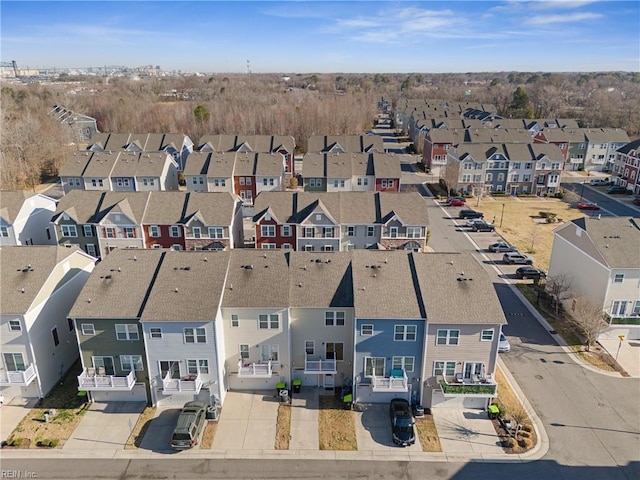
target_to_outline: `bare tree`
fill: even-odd
[[[586,342],[586,350],[589,351],[591,346],[596,342],[599,334],[607,328],[605,320],[605,315],[601,305],[598,304],[588,297],[579,297],[574,300],[571,309],[570,320],[580,331],[584,337]]]
[[[555,313],[558,315],[561,301],[568,297],[572,286],[573,278],[568,276],[566,273],[561,273],[547,278],[546,287],[547,291],[552,295],[555,300]]]
[[[446,185],[448,190],[448,195],[452,192],[457,190],[459,181],[460,163],[457,161],[449,158],[444,168],[441,169],[440,178],[444,181]]]
[[[528,239],[531,241],[530,246],[527,251],[526,253],[533,254],[535,253],[535,241],[537,240],[539,232],[535,225],[533,225],[529,231]]]

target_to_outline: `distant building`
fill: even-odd
[[[56,116],[60,122],[68,125],[72,130],[77,143],[90,141],[95,134],[98,133],[96,119],[88,116],[76,113],[60,105],[55,104],[50,113]]]

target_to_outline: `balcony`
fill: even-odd
[[[175,379],[176,378],[171,378],[170,373],[168,373],[163,380],[163,394],[168,395],[176,393],[191,393],[198,394],[200,391],[202,386],[202,382],[200,374],[196,375],[190,375]]]
[[[238,378],[270,378],[272,375],[272,361],[269,361],[265,363],[246,363],[239,365],[238,374]]]
[[[105,375],[100,375],[95,373],[93,368],[87,368],[77,377],[79,386],[77,390],[92,391],[131,391],[136,381],[135,373],[132,370],[129,374],[125,376]]]
[[[391,377],[382,377],[376,376],[372,377],[372,390],[375,392],[408,392],[408,379],[406,373],[402,368],[397,370],[391,370]]]
[[[8,386],[12,385],[19,386],[28,386],[36,377],[35,369],[33,365],[29,365],[24,371],[0,371],[0,386]]]
[[[313,360],[305,359],[305,363],[304,374],[336,374],[337,372],[336,359],[322,360],[321,359]]]
[[[445,397],[455,397],[459,396],[472,397],[490,397],[492,398],[497,396],[497,384],[490,375],[484,378],[474,377],[476,378],[462,378],[459,373],[457,376],[449,381],[444,377],[440,382],[443,393]]]

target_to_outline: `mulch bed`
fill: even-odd
[[[518,435],[518,441],[505,429],[499,419],[496,418],[491,420],[498,436],[502,443],[503,451],[508,454],[520,454],[530,450],[537,444],[537,438],[533,427],[529,433],[521,429]]]

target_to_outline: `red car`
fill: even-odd
[[[456,197],[455,197],[448,200],[448,205],[451,206],[464,206],[466,202],[464,199]]]
[[[589,202],[582,202],[577,204],[577,208],[583,210],[599,210],[600,208],[597,204]]]

